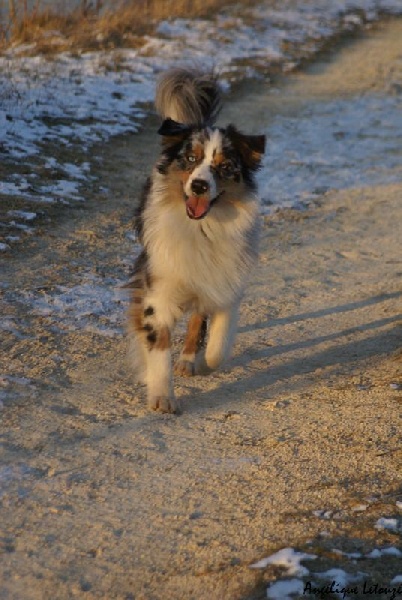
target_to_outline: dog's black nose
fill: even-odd
[[[209,189],[209,185],[207,181],[200,179],[194,179],[191,183],[191,191],[196,195],[200,195],[198,196],[205,194]]]

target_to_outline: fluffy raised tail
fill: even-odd
[[[155,101],[156,110],[163,119],[169,119],[185,125],[201,126],[212,125],[216,119],[221,107],[221,91],[214,76],[204,74],[200,71],[181,68],[173,68],[164,73],[158,80]]]

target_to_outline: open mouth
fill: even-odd
[[[213,205],[224,192],[225,191],[221,191],[216,197],[210,200],[205,196],[196,196],[198,195],[188,196],[185,194],[186,211],[189,218],[197,220],[204,219]]]
[[[205,217],[208,213],[210,208],[210,203],[209,199],[204,196],[185,196],[186,207],[186,211],[189,218],[194,219],[201,219]]]

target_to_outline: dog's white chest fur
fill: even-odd
[[[225,198],[225,206],[217,204],[202,221],[190,220],[186,214],[184,202],[167,204],[163,190],[157,191],[157,185],[146,210],[144,241],[147,248],[152,273],[156,279],[163,278],[169,290],[169,296],[173,292],[178,301],[184,304],[195,301],[199,309],[208,312],[213,311],[218,307],[229,306],[241,296],[247,279],[247,274],[256,259],[256,247],[258,204],[256,197],[240,206],[230,202],[230,198]]]

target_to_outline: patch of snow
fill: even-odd
[[[385,556],[389,556],[402,557],[402,551],[397,548],[393,547],[388,547],[386,548],[378,549],[374,549],[367,554],[363,554],[360,552],[354,552],[348,553],[337,549],[333,549],[334,553],[352,560],[367,559],[372,559],[381,558]]]
[[[7,212],[7,215],[11,217],[20,218],[26,221],[31,221],[35,219],[37,217],[37,213],[24,211],[20,210],[11,210]]]
[[[82,198],[79,194],[79,186],[78,182],[73,181],[69,180],[57,180],[53,184],[41,187],[41,193],[50,194],[54,197],[59,198],[64,198],[77,200]]]
[[[24,300],[30,303],[35,313],[53,320],[59,329],[78,330],[84,330],[105,336],[112,337],[121,334],[125,320],[125,311],[128,304],[128,298],[117,288],[118,282],[110,280],[103,280],[97,277],[86,274],[79,284],[71,286],[56,286],[51,292],[28,292],[24,294]]]
[[[28,235],[32,235],[34,233],[35,229],[26,225],[22,223],[18,223],[14,221],[10,221],[9,225],[13,227],[22,231]]]
[[[375,527],[376,529],[383,530],[383,529],[392,531],[397,532],[399,528],[399,526],[398,519],[394,518],[390,518],[382,517],[376,521]]]
[[[394,547],[387,547],[389,548],[378,549],[374,549],[369,553],[365,555],[365,558],[380,558],[384,556],[389,556],[400,557],[402,556],[402,552],[398,549]]]
[[[303,576],[309,573],[308,569],[301,565],[301,561],[306,560],[313,560],[318,558],[314,555],[296,551],[292,548],[284,548],[276,553],[251,565],[251,568],[265,568],[269,565],[281,566],[286,569],[286,573],[289,575]]]
[[[17,182],[9,181],[0,181],[0,191],[2,194],[13,195],[20,195],[29,189],[29,185],[25,178],[19,177]],[[12,177],[16,180],[16,175]]]
[[[350,588],[368,575],[360,572],[355,575],[348,573],[342,569],[338,568],[333,568],[324,572],[314,573],[315,577],[335,583],[331,587],[331,592],[340,597],[345,599],[348,587],[349,589],[349,593],[358,593],[350,590],[359,588]]]
[[[390,583],[393,584],[402,583],[402,575],[398,575],[396,576],[392,579]]]
[[[286,207],[307,204],[330,189],[356,188],[370,185],[395,183],[402,180],[402,114],[399,97],[367,95],[353,100],[337,100],[319,103],[313,111],[307,110],[294,117],[277,115],[266,130],[268,146],[263,168],[258,174],[259,190],[268,213],[277,206]]]
[[[304,586],[303,582],[299,579],[292,579],[290,580],[285,580],[276,582],[271,584],[267,589],[266,593],[266,597],[271,600],[291,600],[291,595],[302,595],[304,590]]]
[[[70,178],[74,178],[78,180],[87,180],[87,175],[90,170],[90,165],[88,162],[84,162],[83,164],[77,165],[70,163],[64,163],[62,167],[65,172]]]

